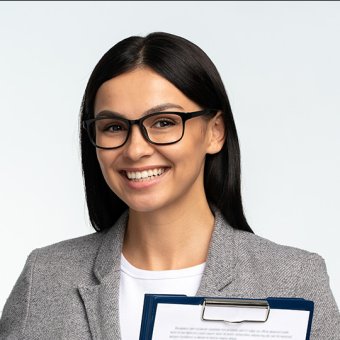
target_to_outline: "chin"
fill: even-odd
[[[149,213],[158,211],[165,207],[169,205],[169,202],[166,202],[159,197],[155,197],[153,200],[150,196],[144,199],[140,197],[138,199],[134,200],[125,200],[125,202],[131,210],[141,213]]]
[[[161,208],[156,205],[148,205],[139,204],[135,205],[129,205],[129,208],[134,211],[140,213],[151,213],[156,211],[160,209]]]

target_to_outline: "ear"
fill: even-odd
[[[225,126],[223,119],[222,113],[218,112],[209,122],[208,127],[208,139],[207,154],[215,154],[219,152],[222,148],[224,144],[226,135]]]

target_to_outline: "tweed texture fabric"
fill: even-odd
[[[42,340],[46,339],[95,340],[120,340],[119,308],[120,258],[125,228],[128,216],[127,212],[108,230],[61,242],[32,251],[5,305],[0,322],[0,340]],[[329,279],[324,261],[319,255],[302,250],[277,244],[253,234],[236,230],[229,226],[219,211],[215,210],[215,224],[207,259],[206,265],[197,295],[244,298],[265,298],[271,296],[307,298],[314,301],[315,305],[314,317],[312,327],[311,340],[340,340],[340,314],[329,285]]]

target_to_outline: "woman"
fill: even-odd
[[[0,326],[0,339],[138,339],[144,293],[175,293],[226,297],[263,298],[270,296],[299,297],[314,300],[315,308],[311,339],[339,339],[340,329],[339,313],[330,289],[324,261],[320,256],[301,250],[279,245],[254,235],[243,214],[240,191],[240,155],[236,130],[226,92],[215,66],[201,49],[183,38],[165,33],[153,33],[145,37],[130,37],[120,42],[109,50],[98,63],[89,80],[83,99],[81,115],[81,141],[83,170],[90,220],[97,233],[34,250],[28,258],[22,273],[5,305]]]

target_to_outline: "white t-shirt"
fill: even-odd
[[[162,294],[183,294],[191,296],[195,295],[198,289],[204,269],[205,263],[191,267],[178,270],[150,271],[137,268],[130,264],[122,254],[121,259],[120,293],[119,296],[119,311],[121,332],[122,340],[135,340],[139,339],[140,326],[141,322],[143,307],[145,293]]]

